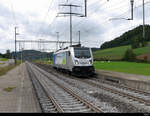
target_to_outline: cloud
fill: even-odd
[[[56,32],[59,32],[60,36],[59,40],[70,40],[70,34],[69,17],[60,17],[54,18],[57,14],[58,6],[58,2],[56,1],[51,4],[49,0],[29,0],[31,1],[23,0],[12,0],[13,6],[13,10],[10,4],[10,0],[0,0],[0,7],[0,43],[1,49],[8,49],[14,50],[14,46],[12,45],[14,41],[14,27],[16,26],[18,27],[17,32],[21,33],[16,37],[19,39],[34,39],[39,40],[37,39],[55,40],[57,39]],[[108,2],[104,0],[105,1],[93,0],[88,0],[88,17],[84,18],[77,17],[73,16],[73,40],[77,42],[79,37],[78,32],[80,29],[81,33],[81,40],[84,46],[94,47],[98,47],[106,41],[109,41],[119,36],[125,32],[141,24],[142,24],[142,7],[138,7],[134,9],[134,21],[120,20],[108,20],[111,18],[130,18],[131,14],[130,9],[130,1],[118,0],[113,0]],[[82,11],[75,9],[74,8],[73,12],[80,12],[84,13],[84,5],[83,1],[79,0],[73,1],[75,0],[68,0],[68,4],[71,3],[78,4],[78,5],[82,4]],[[149,25],[150,15],[148,12],[150,8],[150,4],[146,4],[145,9],[146,21]],[[143,2],[135,1],[135,6],[139,6]],[[61,3],[67,3],[67,0],[62,0]],[[52,48],[57,47],[54,45],[52,45]],[[146,3],[149,0],[145,0]]]

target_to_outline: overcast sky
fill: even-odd
[[[69,35],[70,37],[69,30],[69,17],[56,17],[59,12],[67,12],[69,9],[66,7],[59,7],[59,4],[71,4],[80,5],[80,8],[73,8],[73,13],[84,13],[84,0],[0,0],[0,52],[4,52],[9,49],[14,52],[14,27],[17,26],[17,31],[21,35],[17,35],[17,39],[28,40],[37,40],[41,39],[46,40],[57,40],[56,32],[59,32],[59,40],[61,41],[65,40],[70,41]],[[78,41],[78,31],[81,30],[81,40],[83,45],[89,47],[100,47],[100,45],[106,41],[109,41],[119,36],[125,32],[138,26],[142,24],[142,0],[134,0],[134,21],[122,20],[109,20],[115,18],[131,18],[131,11],[130,0],[87,0],[88,4],[88,13],[87,17],[79,17],[73,16],[73,41]],[[145,0],[146,5],[145,3],[146,24],[150,24],[150,0]],[[20,45],[27,49],[38,49],[40,45],[32,44]],[[46,49],[55,49],[57,45],[53,44],[44,45]]]

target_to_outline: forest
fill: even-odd
[[[132,30],[130,30],[126,32],[119,37],[115,38],[114,40],[108,41],[104,43],[100,46],[100,49],[103,49],[116,47],[128,45],[131,45],[139,41],[141,41],[141,40],[146,42],[150,41],[150,25],[145,25],[145,40],[142,40],[143,37],[143,26],[141,25],[137,27]]]

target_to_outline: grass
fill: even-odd
[[[132,74],[134,74],[145,75],[150,76],[150,64],[143,63],[127,62],[109,62],[95,61],[94,64],[95,68],[98,69],[106,70],[110,71],[121,72]]]
[[[0,69],[0,76],[5,75],[7,72],[15,67],[21,63],[19,62],[17,62],[17,65],[13,64],[8,66],[2,67]]]
[[[10,87],[2,89],[7,92],[11,92],[12,90],[16,88],[17,87]]]
[[[96,60],[101,59],[107,59],[114,60],[118,60],[122,59],[125,52],[128,48],[132,48],[129,46],[124,46],[122,47],[118,47],[106,49],[97,51],[93,53],[94,57],[94,59],[98,59]]]
[[[146,53],[150,53],[150,41],[147,47],[146,47],[134,49],[134,51],[136,54],[137,55],[141,55]]]
[[[97,60],[101,60],[105,59],[112,60],[120,60],[124,57],[125,51],[129,48],[131,48],[130,44],[129,46],[124,46],[112,48],[101,50],[99,50],[93,53],[94,59]],[[149,42],[147,47],[138,48],[133,50],[134,52],[137,56],[140,55],[147,53],[150,53],[150,42]]]
[[[34,62],[38,63],[42,63],[52,65],[52,59],[50,62],[48,59],[44,59],[42,60],[37,60]]]
[[[4,58],[0,58],[0,61],[7,61],[9,59]]]

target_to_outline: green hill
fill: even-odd
[[[124,57],[125,52],[128,48],[132,48],[131,47],[129,44],[128,46],[124,46],[111,48],[106,49],[102,50],[104,49],[101,49],[95,52],[93,52],[94,59],[97,60],[113,60],[117,61],[118,60],[122,60],[123,56]],[[150,53],[150,42],[149,42],[147,47],[138,48],[133,50],[134,52],[137,56],[140,55],[148,53]]]
[[[143,36],[143,26],[141,25],[139,26],[134,29],[127,32],[126,32],[119,37],[118,37],[113,40],[103,43],[100,48],[103,49],[118,47],[120,46],[131,45],[131,43],[135,42],[136,39],[140,40]],[[150,25],[145,25],[145,41],[150,41],[150,33],[149,35],[150,31]]]
[[[25,50],[21,52],[17,52],[17,59],[19,59],[20,61],[22,55],[23,60],[27,60],[30,61],[34,60],[47,59],[52,58],[52,53],[42,52],[34,50]],[[14,57],[14,51],[12,54],[12,57]]]

